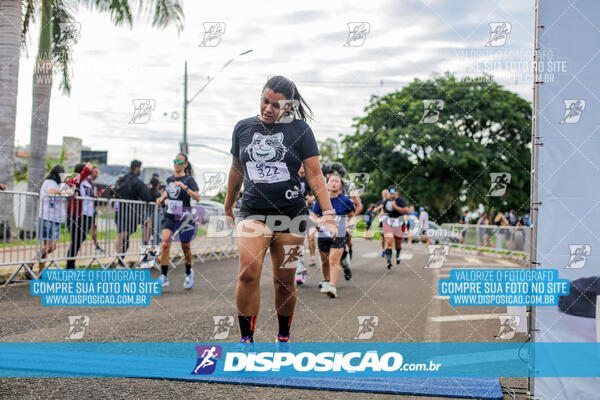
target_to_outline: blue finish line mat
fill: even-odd
[[[270,386],[290,388],[380,393],[416,395],[425,396],[436,396],[453,398],[503,399],[503,395],[499,380],[495,378],[356,378],[313,378],[309,377],[297,378],[290,377],[284,378],[234,378],[199,376],[195,376],[186,380],[220,383],[253,385],[260,386]]]

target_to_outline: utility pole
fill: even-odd
[[[187,109],[189,104],[187,94],[188,81],[187,66],[187,61],[185,61],[184,74],[184,91],[183,114],[183,140],[180,145],[180,151],[183,153],[188,154],[189,146],[188,148],[187,127]]]
[[[208,85],[216,77],[207,77],[207,82],[193,95],[191,99],[188,100],[187,92],[188,86],[187,61],[185,61],[184,74],[184,91],[183,114],[183,139],[180,145],[180,150],[182,153],[189,154],[189,147],[187,133],[187,114],[188,106]],[[253,51],[254,50],[248,50],[232,58],[224,64],[218,72],[220,72],[232,63],[235,59],[237,57],[245,55]]]

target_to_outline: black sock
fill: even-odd
[[[291,316],[283,316],[278,313],[277,313],[279,329],[278,333],[282,336],[289,336],[290,328],[293,317],[293,313]]]
[[[391,249],[387,249],[385,250],[386,254],[386,258],[389,264],[391,261],[392,251]]]
[[[400,255],[401,249],[396,249],[396,257],[397,259]]]
[[[256,321],[257,315],[251,316],[246,316],[238,315],[238,319],[240,327],[241,336],[242,338],[249,337],[253,342],[253,336],[255,328]]]
[[[185,265],[186,273],[188,276],[191,272],[191,264],[187,264]]]
[[[342,256],[340,260],[342,261],[345,260],[348,254],[348,253],[344,247],[344,250]]]
[[[168,265],[161,265],[162,274],[166,276],[168,272]]]

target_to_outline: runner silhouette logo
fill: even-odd
[[[568,263],[565,268],[574,269],[578,269],[583,268],[586,262],[587,258],[591,252],[591,246],[587,244],[573,244],[569,246],[570,254],[570,258]]]
[[[586,101],[583,99],[564,99],[563,102],[564,102],[565,110],[563,118],[560,122],[562,124],[573,124],[578,123],[585,109],[586,105]]]
[[[371,339],[374,335],[375,329],[378,326],[379,320],[378,316],[357,316],[359,326],[358,327],[357,333],[354,339],[363,340]]]
[[[502,172],[500,173],[490,173],[491,184],[490,189],[487,194],[487,196],[492,197],[499,197],[504,195],[506,191],[508,185],[511,181],[511,174]]]
[[[200,346],[195,346],[198,357],[197,363],[194,369],[191,374],[194,375],[207,375],[211,374],[215,371],[217,364],[217,360],[221,359],[222,353],[222,346],[202,345]]]
[[[227,339],[229,335],[230,329],[234,327],[234,316],[213,316],[214,328],[211,338],[212,339],[220,340]]]

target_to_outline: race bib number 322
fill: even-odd
[[[254,183],[274,183],[286,181],[290,179],[290,174],[286,164],[283,162],[260,162],[248,161],[246,165],[249,177]]]

